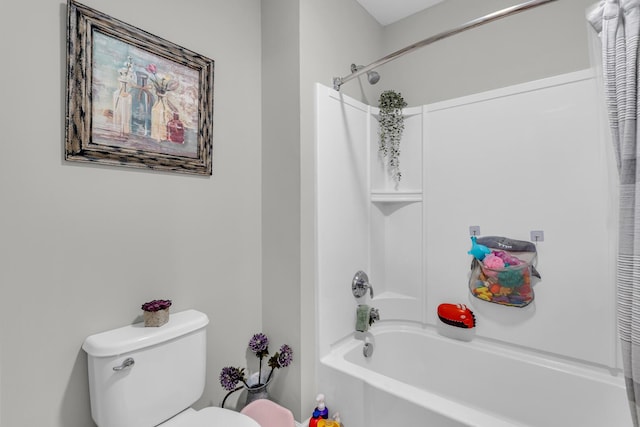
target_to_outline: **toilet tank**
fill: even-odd
[[[89,336],[81,347],[88,353],[88,373],[92,418],[99,427],[152,427],[186,409],[200,397],[204,389],[206,365],[206,326],[209,321],[206,315],[195,310],[188,310],[171,315],[168,323],[160,327],[145,327],[143,322]]]

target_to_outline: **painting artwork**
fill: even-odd
[[[65,154],[67,160],[152,169],[194,174],[211,175],[211,145],[213,102],[213,60],[209,59],[75,2],[68,0],[68,47],[67,120]]]
[[[95,33],[93,43],[92,114],[92,134],[95,143],[140,149],[149,151],[193,157],[197,157],[198,95],[197,91],[198,73],[191,69],[164,59],[100,33]]]

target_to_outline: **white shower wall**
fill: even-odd
[[[444,102],[406,109],[405,133],[402,143],[401,166],[403,178],[398,187],[386,176],[377,153],[377,110],[318,84],[317,91],[317,154],[318,330],[320,356],[326,354],[332,344],[353,332],[356,304],[366,302],[379,309],[382,321],[414,321],[428,326],[437,324],[436,306],[443,302],[464,302],[475,312],[478,322],[475,336],[594,365],[617,368],[614,281],[616,204],[614,168],[595,79],[592,71],[582,71]],[[531,230],[545,230],[545,241],[538,244],[541,280],[534,288],[537,300],[526,308],[505,307],[475,299],[468,293],[469,247],[469,225],[479,225],[483,235],[500,235],[527,241]],[[366,271],[377,295],[357,301],[351,294],[351,277],[360,268]]]

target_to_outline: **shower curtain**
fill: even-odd
[[[618,327],[622,348],[625,380],[634,426],[639,427],[640,403],[640,205],[640,188],[636,165],[638,146],[637,141],[638,105],[638,44],[640,36],[640,0],[605,0],[596,5],[588,14],[588,19],[599,34],[602,45],[603,77],[608,114],[619,176],[620,194],[620,213],[619,244],[617,268],[617,303]]]

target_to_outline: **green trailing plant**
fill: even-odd
[[[388,90],[381,93],[379,100],[379,151],[383,157],[388,157],[387,164],[395,180],[399,182],[402,176],[399,165],[400,149],[400,144],[404,128],[404,120],[402,110],[407,104],[401,94],[392,90]]]

